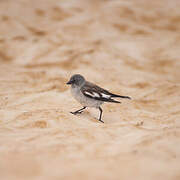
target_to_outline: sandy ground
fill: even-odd
[[[121,179],[132,180],[148,180],[152,179],[175,180],[180,180],[180,50],[180,1],[176,0],[125,0],[79,0],[0,0],[0,174],[1,180],[57,180],[61,179],[84,180],[117,180]],[[77,116],[68,113],[81,107],[72,97],[66,82],[73,73],[81,73],[89,80],[116,93],[131,96],[133,100],[122,100],[122,104],[103,104],[103,118],[105,125],[97,121],[99,113],[96,109],[89,109]]]

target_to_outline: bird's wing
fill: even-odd
[[[115,100],[111,98],[111,96],[112,98],[111,93],[104,89],[92,83],[88,82],[86,82],[86,84],[81,88],[81,92],[87,97],[88,97],[92,99],[98,100],[106,102],[112,102],[119,103],[121,102],[115,101]]]

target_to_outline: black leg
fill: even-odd
[[[84,107],[74,112],[69,112],[75,115],[79,113],[82,113],[82,109],[83,110],[87,107]]]
[[[103,112],[101,108],[102,107],[99,107],[100,113],[99,121],[103,123],[104,123],[101,119],[102,115],[102,111]]]

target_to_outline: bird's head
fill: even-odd
[[[80,88],[83,84],[84,86],[85,80],[85,79],[82,75],[78,74],[74,74],[76,75],[71,76],[70,80],[65,84],[75,86],[80,86]]]

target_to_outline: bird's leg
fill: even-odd
[[[103,123],[104,123],[101,119],[102,115],[102,111],[103,112],[100,106],[99,108],[100,112],[99,121]]]
[[[84,112],[81,110],[83,110],[87,107],[84,106],[84,107],[76,111],[72,112],[69,112],[75,115],[79,113],[80,113]]]

